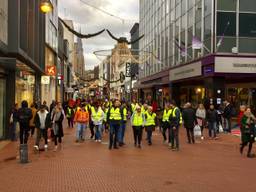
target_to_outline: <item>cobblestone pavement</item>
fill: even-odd
[[[183,129],[181,136],[181,150],[178,152],[169,151],[166,145],[162,143],[162,136],[157,132],[155,132],[152,146],[147,146],[144,139],[142,149],[135,148],[133,145],[131,129],[128,130],[126,138],[127,145],[121,149],[108,151],[106,134],[103,144],[96,143],[90,140],[86,140],[85,143],[74,143],[74,130],[66,130],[66,134],[64,139],[63,148],[56,153],[51,150],[37,154],[32,153],[30,148],[30,163],[25,165],[18,164],[14,157],[17,155],[17,143],[11,143],[4,149],[0,151],[0,192],[81,192],[107,191],[112,192],[163,192],[167,191],[176,192],[248,192],[252,192],[256,190],[256,184],[255,180],[256,170],[256,160],[247,158],[240,155],[238,151],[239,143],[239,138],[229,135],[221,135],[219,140],[212,140],[206,139],[200,143],[198,142],[194,145],[187,144],[185,138]],[[30,141],[30,145],[33,146],[33,141]],[[87,137],[90,133],[87,129]]]

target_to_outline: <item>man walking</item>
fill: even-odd
[[[110,126],[109,139],[109,150],[111,150],[114,145],[114,149],[118,149],[117,144],[118,131],[119,131],[121,123],[122,118],[120,106],[121,104],[119,100],[116,100],[114,104],[109,110],[107,116],[107,121],[108,121]]]
[[[165,108],[163,112],[162,120],[162,124],[161,128],[162,127],[163,143],[165,143],[167,141],[166,132],[168,129],[168,141],[170,144],[170,119],[169,121],[170,117],[170,114],[171,112],[169,104],[165,104]]]
[[[85,136],[84,133],[87,125],[89,121],[89,114],[85,109],[85,105],[81,105],[83,106],[76,112],[74,119],[74,122],[77,123],[76,140],[76,142],[83,141],[85,140]]]
[[[147,137],[148,145],[152,145],[152,133],[155,129],[156,121],[156,113],[153,112],[153,108],[151,106],[149,107],[148,108],[148,109],[145,114],[145,129],[147,133]]]
[[[182,115],[184,123],[184,127],[186,128],[188,143],[191,144],[191,140],[193,144],[195,143],[194,134],[194,127],[196,123],[196,116],[195,111],[192,107],[191,103],[187,103],[185,106],[185,110],[184,108]]]
[[[30,108],[28,108],[28,102],[24,100],[25,101],[22,101],[21,107],[18,111],[18,119],[20,126],[20,144],[27,144],[28,138],[29,126],[29,122],[32,117],[32,112]]]
[[[121,122],[120,131],[118,133],[118,139],[119,145],[120,147],[126,144],[124,142],[124,137],[126,128],[127,116],[127,110],[125,102],[122,105],[121,110],[122,118]]]
[[[131,118],[131,123],[133,128],[134,138],[134,144],[136,148],[138,143],[138,148],[141,148],[141,144],[143,128],[145,121],[144,113],[142,113],[141,107],[137,107],[136,110],[136,112],[134,112]]]
[[[170,140],[171,149],[174,151],[179,151],[179,128],[182,123],[182,116],[179,108],[177,107],[175,102],[173,100],[170,104],[171,109],[170,116],[169,120],[170,120]]]

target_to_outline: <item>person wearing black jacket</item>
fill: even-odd
[[[42,105],[41,107],[40,105],[40,110],[36,113],[35,120],[35,126],[37,130],[37,133],[36,142],[34,147],[38,152],[39,148],[39,144],[41,137],[43,137],[45,141],[45,143],[44,147],[46,151],[48,148],[47,131],[47,129],[51,127],[51,115],[47,110],[47,106]]]
[[[21,108],[18,111],[18,119],[20,126],[20,144],[27,144],[29,132],[29,122],[32,117],[32,112],[30,108],[28,108],[28,102],[24,100],[21,104]]]
[[[173,100],[170,104],[171,109],[170,118],[169,116],[170,126],[170,146],[173,151],[179,151],[179,128],[181,123],[182,117],[180,110],[176,105],[176,104]]]
[[[234,109],[232,105],[227,101],[224,101],[224,105],[225,105],[223,116],[225,121],[225,129],[224,127],[225,132],[226,132],[230,133],[231,131],[231,119],[233,115],[232,112],[233,114]]]
[[[191,144],[191,139],[193,144],[195,143],[194,134],[194,127],[196,123],[196,117],[195,110],[193,109],[191,104],[189,103],[188,102],[185,106],[185,108],[182,113],[184,123],[184,127],[186,128],[188,143]]]
[[[213,139],[214,138],[216,139],[217,138],[216,133],[217,127],[218,117],[218,113],[216,109],[215,110],[214,105],[210,105],[210,109],[208,110],[206,115],[206,119],[208,123],[209,133],[209,134],[210,139],[213,135]],[[212,133],[213,131],[213,134]]]

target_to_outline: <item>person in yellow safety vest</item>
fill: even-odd
[[[134,98],[131,104],[131,114],[133,114],[134,113],[136,109],[139,105]]]
[[[66,112],[66,117],[68,121],[68,126],[69,128],[73,128],[74,122],[75,109],[73,107],[69,106],[68,105]]]
[[[148,145],[152,145],[152,132],[155,131],[156,119],[156,113],[153,113],[153,109],[150,105],[150,107],[148,107],[148,109],[145,113],[145,121],[146,121],[145,125],[145,129],[147,133],[147,137]]]
[[[141,111],[144,115],[147,110],[148,109],[148,105],[147,104],[143,104],[141,108]]]
[[[119,145],[120,147],[124,145],[125,145],[124,140],[125,132],[126,128],[127,116],[127,109],[126,104],[127,103],[123,102],[121,107],[121,111],[122,117],[120,129],[118,133],[118,139]]]
[[[136,148],[137,146],[138,143],[138,148],[141,148],[141,144],[143,129],[145,123],[145,119],[144,115],[141,110],[141,107],[137,107],[135,112],[133,114],[131,118],[131,123],[133,128],[134,138],[134,144]]]
[[[107,120],[110,125],[109,140],[109,150],[111,150],[114,145],[114,149],[118,149],[117,145],[118,133],[118,132],[120,128],[122,118],[121,111],[121,107],[120,109],[121,104],[119,100],[116,100],[114,104],[114,106],[110,107],[110,108],[107,115]]]
[[[94,106],[91,111],[92,116],[91,117],[94,125],[95,131],[95,141],[97,142],[101,142],[102,140],[102,132],[104,116],[104,113],[99,103],[95,103]]]
[[[163,143],[170,142],[170,119],[169,121],[170,115],[172,110],[171,109],[169,103],[166,103],[165,106],[165,108],[163,112],[162,119],[162,123],[161,128],[162,126]],[[168,140],[167,142],[166,132],[168,129]]]
[[[179,151],[179,127],[182,123],[182,116],[180,110],[176,105],[175,101],[172,101],[170,105],[171,109],[172,109],[171,114],[169,119],[170,121],[170,137],[171,143],[169,144],[170,148],[174,151]]]

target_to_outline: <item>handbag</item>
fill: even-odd
[[[194,136],[197,137],[201,137],[202,133],[201,131],[201,127],[199,125],[195,125],[194,130]]]
[[[223,128],[221,124],[219,124],[219,133],[223,133],[224,132]]]

